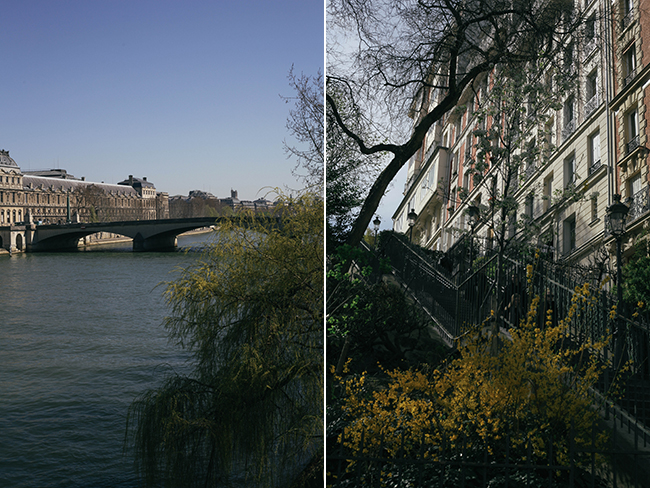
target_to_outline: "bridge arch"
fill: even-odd
[[[173,250],[176,246],[176,236],[187,231],[217,224],[219,219],[211,218],[189,218],[187,219],[168,219],[95,223],[82,223],[58,225],[40,225],[36,226],[30,245],[30,251],[55,251],[67,249],[76,249],[80,238],[99,232],[105,232],[127,236],[133,239],[133,251],[160,251]]]

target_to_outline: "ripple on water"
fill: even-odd
[[[148,388],[155,387],[169,370],[187,371],[186,354],[167,342],[166,334],[161,325],[165,310],[160,283],[174,278],[173,270],[194,261],[199,254],[167,253],[91,253],[21,255],[0,259],[0,271],[4,285],[0,298],[0,390],[2,397],[0,404],[0,486],[4,488],[37,487],[138,487],[131,460],[122,453],[127,409],[133,399]]]

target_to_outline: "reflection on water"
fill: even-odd
[[[202,248],[205,244],[210,242],[214,235],[212,231],[196,232],[180,235],[177,239],[177,251],[184,252],[184,251],[195,252],[200,252]],[[124,241],[99,244],[84,247],[80,247],[78,251],[89,252],[133,252],[132,240],[126,238]]]

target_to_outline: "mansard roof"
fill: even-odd
[[[40,188],[45,189],[49,189],[53,191],[66,191],[93,185],[104,190],[108,193],[112,193],[125,196],[137,196],[137,193],[133,187],[113,184],[97,183],[87,181],[66,179],[58,178],[23,175],[23,187],[26,189],[35,189]]]
[[[118,185],[126,185],[131,186],[135,188],[154,188],[155,190],[155,185],[147,180],[146,177],[140,178],[134,177],[131,175],[129,175],[129,178],[118,183]]]

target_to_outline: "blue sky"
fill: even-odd
[[[238,190],[240,198],[252,199],[265,193],[264,187],[301,187],[290,173],[295,163],[284,155],[282,142],[289,139],[285,125],[290,106],[279,97],[293,95],[286,78],[293,64],[295,72],[311,75],[324,67],[324,21],[322,0],[237,1],[101,0],[18,0],[2,2],[0,38],[2,49],[0,149],[6,149],[23,170],[63,168],[75,176],[114,184],[132,175],[153,181],[159,191],[186,195],[192,189],[206,190],[220,197],[228,196],[231,188]]]

